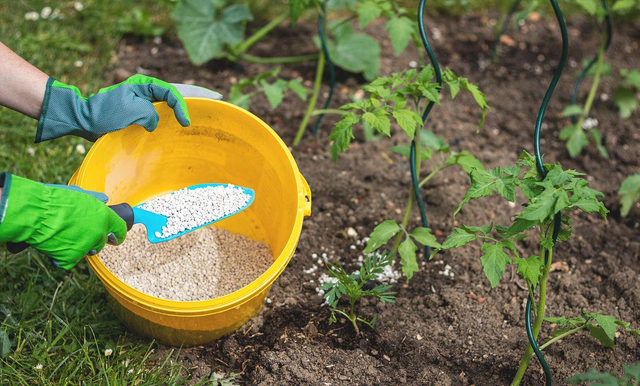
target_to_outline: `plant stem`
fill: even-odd
[[[360,335],[360,333],[359,329],[357,325],[357,318],[355,314],[354,308],[355,304],[352,300],[350,306],[350,314],[349,318],[351,321],[354,328],[356,332],[356,335]]]
[[[275,18],[269,23],[261,28],[250,36],[232,52],[234,55],[238,56],[243,53],[247,50],[254,44],[260,40],[265,36],[272,30],[274,29],[283,21],[288,17],[288,13],[283,13]]]
[[[243,54],[237,57],[237,58],[249,61],[250,62],[262,64],[275,64],[296,63],[308,61],[317,59],[319,54],[312,54],[296,56],[280,57],[261,57],[248,54]]]
[[[420,188],[421,187],[424,185],[438,173],[443,170],[452,165],[449,165],[441,164],[441,165],[425,177],[419,184]]]
[[[600,80],[602,67],[603,67],[603,60],[605,51],[605,47],[603,43],[600,47],[598,55],[598,60],[596,66],[595,72],[594,79],[592,84],[584,107],[583,112],[577,124],[579,130],[582,130],[583,124],[589,114],[591,108],[595,99]]]
[[[406,207],[401,226],[404,228],[407,226],[415,196],[413,195],[415,194],[412,188],[406,205]],[[397,250],[402,239],[402,233],[399,233],[396,237],[391,251],[392,255]]]
[[[348,113],[348,111],[337,109],[317,109],[312,112],[312,116],[324,114],[335,114],[344,115]]]
[[[533,329],[533,333],[534,339],[537,339],[544,318],[546,295],[546,288],[547,280],[551,265],[553,251],[551,248],[540,282],[540,296]],[[526,350],[516,374],[510,386],[515,386],[519,385],[526,371],[533,352],[532,346],[529,343]],[[541,253],[544,257],[544,252],[547,248],[541,247]]]
[[[586,328],[587,324],[588,323],[586,323],[581,326],[575,328],[557,336],[551,339],[540,347],[540,350],[543,350],[550,345],[555,342],[567,336]]]
[[[296,135],[293,142],[293,146],[297,146],[301,140],[303,136],[310,118],[315,108],[316,103],[319,95],[321,86],[325,63],[325,56],[322,50],[319,54],[314,85],[313,91],[305,114],[299,127]]]

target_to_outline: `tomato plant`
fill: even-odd
[[[335,126],[329,138],[333,142],[331,148],[332,159],[336,162],[340,153],[346,151],[354,137],[353,132],[357,124],[364,123],[383,135],[392,136],[392,119],[409,139],[416,142],[415,158],[421,161],[429,162],[433,170],[419,182],[418,186],[423,186],[437,174],[449,167],[457,165],[468,172],[473,168],[483,169],[481,162],[468,152],[453,152],[443,138],[423,128],[423,121],[420,112],[430,103],[439,104],[442,87],[434,81],[436,71],[433,66],[429,65],[418,71],[413,69],[378,78],[362,89],[368,94],[361,100],[343,106],[331,112],[341,114],[342,118]],[[429,228],[419,227],[409,233],[407,226],[414,199],[414,191],[412,186],[402,223],[399,224],[392,220],[384,221],[375,228],[364,252],[371,253],[385,245],[392,237],[396,236],[396,240],[391,250],[392,255],[399,251],[403,271],[409,280],[418,269],[415,241],[427,247],[440,247]],[[479,128],[483,125],[485,112],[488,107],[484,94],[465,78],[459,77],[447,68],[443,76],[443,85],[449,88],[452,99],[462,90],[469,91],[483,112]],[[412,146],[408,145],[391,147],[391,151],[410,157]]]
[[[526,283],[535,313],[533,331],[534,339],[538,334],[544,321],[558,325],[553,338],[541,346],[540,350],[568,335],[587,329],[604,347],[613,347],[615,333],[618,328],[640,336],[640,331],[630,328],[630,324],[607,315],[583,312],[583,317],[567,318],[545,318],[547,283],[553,259],[553,250],[556,243],[569,241],[572,232],[570,215],[562,214],[573,212],[598,213],[605,219],[608,212],[601,200],[604,194],[591,188],[583,173],[563,169],[560,164],[545,164],[546,176],[542,176],[537,170],[535,158],[524,150],[517,164],[488,170],[474,169],[469,173],[471,186],[456,210],[456,214],[473,201],[487,196],[498,195],[510,202],[516,202],[516,193],[518,189],[526,199],[523,210],[515,216],[512,224],[504,225],[490,223],[478,226],[464,225],[455,228],[438,249],[433,252],[432,257],[440,251],[461,247],[475,241],[481,241],[483,254],[480,258],[485,275],[493,288],[498,285],[508,264],[513,264]],[[538,243],[538,253],[525,257],[519,251],[518,242],[536,236]],[[518,384],[527,367],[534,350],[529,346],[525,352],[513,384]],[[535,300],[533,290],[536,286],[540,288],[539,300]]]

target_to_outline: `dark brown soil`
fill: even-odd
[[[383,219],[400,220],[408,191],[408,162],[386,150],[393,144],[405,142],[403,135],[372,142],[359,141],[334,165],[329,158],[327,136],[335,119],[326,117],[317,140],[306,137],[293,153],[314,194],[313,216],[306,220],[296,255],[270,292],[271,302],[260,315],[237,332],[210,345],[182,350],[186,370],[197,380],[213,372],[239,371],[244,385],[507,385],[514,375],[526,344],[523,303],[527,293],[516,284],[515,272],[507,272],[501,284],[492,291],[482,271],[478,244],[443,254],[424,264],[409,284],[397,284],[397,305],[383,305],[365,301],[360,311],[365,315],[379,314],[375,330],[365,328],[359,337],[344,320],[328,325],[329,312],[315,290],[318,275],[303,272],[315,263],[310,255],[324,253],[352,269],[360,250],[349,249],[356,241],[345,237],[343,231],[352,226],[362,239]],[[554,260],[566,262],[550,275],[547,316],[577,316],[583,308],[593,311],[600,310],[640,327],[640,209],[636,205],[627,219],[620,219],[617,190],[624,177],[639,171],[640,137],[638,112],[626,121],[619,119],[611,101],[597,101],[592,114],[598,120],[611,158],[604,159],[590,146],[580,158],[571,160],[556,135],[567,122],[559,114],[569,103],[570,91],[582,57],[593,55],[597,46],[589,22],[570,22],[571,59],[548,110],[542,144],[547,161],[561,161],[564,166],[587,172],[593,186],[606,194],[606,205],[612,211],[608,223],[594,216],[573,214],[574,238],[558,247]],[[440,63],[480,84],[491,106],[483,133],[474,134],[479,115],[469,97],[445,101],[432,112],[428,128],[450,141],[454,150],[469,150],[488,166],[512,164],[524,148],[531,152],[534,120],[560,54],[559,30],[551,21],[531,22],[509,33],[517,45],[503,48],[499,64],[491,65],[488,60],[494,35],[485,18],[428,20],[433,43]],[[213,62],[199,68],[190,64],[180,43],[173,39],[158,45],[123,40],[114,78],[125,77],[140,67],[157,77],[174,82],[188,81],[227,93],[232,81],[259,73],[265,68],[257,64]],[[558,386],[565,378],[592,368],[620,371],[623,364],[640,361],[639,339],[621,333],[613,350],[602,347],[584,332],[551,346],[545,353]],[[452,169],[435,178],[424,191],[431,227],[444,236],[454,227],[453,211],[469,185],[465,173]],[[274,112],[262,96],[255,99],[250,108],[290,143],[304,112],[306,104],[291,96]],[[275,31],[273,39],[254,46],[252,54],[277,56],[312,53],[313,25]],[[619,25],[606,59],[617,68],[629,68],[638,64],[640,28]],[[464,209],[455,220],[470,224],[483,224],[489,220],[505,224],[517,210],[498,199],[488,198]],[[386,74],[405,69],[417,54],[413,48],[394,58],[381,23],[367,30],[383,41],[382,71]],[[334,107],[344,103],[364,80],[339,70]],[[311,64],[285,66],[280,74],[285,78],[299,76],[311,81],[315,67]],[[543,385],[542,369],[534,358],[522,384]],[[442,259],[456,273],[454,278],[439,274]],[[613,82],[606,80],[598,92],[613,96]],[[520,248],[523,254],[534,252],[533,242]],[[383,158],[384,151],[393,159],[392,165]],[[541,336],[550,334],[548,324]]]

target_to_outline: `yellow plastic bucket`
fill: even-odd
[[[87,257],[88,262],[107,290],[112,308],[120,320],[137,334],[175,346],[207,343],[235,330],[259,312],[273,282],[282,272],[294,253],[301,233],[303,218],[311,214],[311,192],[287,147],[274,131],[256,116],[230,103],[196,98],[186,98],[192,125],[185,129],[177,123],[172,110],[163,103],[157,103],[155,107],[160,117],[160,126],[151,134],[141,127],[135,126],[103,136],[93,146],[69,182],[85,189],[104,192],[110,197],[109,205],[124,202],[134,205],[178,189],[195,184],[213,182],[229,183],[254,189],[256,201],[246,210],[214,225],[269,244],[274,260],[272,266],[256,280],[234,293],[207,301],[181,302],[161,299],[147,295],[128,286],[111,273],[96,255]]]

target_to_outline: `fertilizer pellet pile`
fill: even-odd
[[[149,201],[139,207],[144,210],[163,215],[168,217],[167,225],[163,227],[162,233],[156,231],[155,236],[159,238],[164,238],[212,222],[237,211],[246,205],[251,197],[240,188],[233,185],[219,185],[190,189],[185,188]]]
[[[106,246],[99,257],[109,270],[128,285],[144,293],[160,298],[179,301],[194,301],[211,299],[231,293],[247,285],[257,278],[269,268],[273,261],[270,249],[266,244],[252,240],[244,236],[213,227],[202,228],[172,240],[160,243],[151,243],[147,240],[146,229],[137,223],[128,233],[125,242],[119,246]]]

